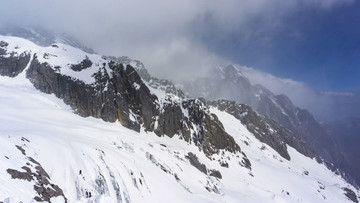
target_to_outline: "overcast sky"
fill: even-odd
[[[150,72],[160,77],[184,77],[203,73],[209,67],[231,63],[249,66],[281,77],[304,82],[320,91],[346,91],[360,88],[360,9],[359,2],[355,0],[217,0],[104,0],[100,1],[90,0],[64,0],[60,1],[40,0],[7,0],[2,2],[0,10],[0,24],[13,24],[27,26],[40,26],[71,34],[101,54],[126,56],[143,61]]]

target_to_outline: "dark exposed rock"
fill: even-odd
[[[218,170],[212,169],[211,168],[209,175],[217,178],[222,179],[222,175],[221,174]]]
[[[165,104],[163,108],[163,113],[160,114],[158,120],[158,126],[156,130],[155,128],[155,133],[159,135],[163,135],[164,134],[170,137],[172,137],[176,134],[178,134],[182,135],[185,140],[188,141],[190,140],[190,132],[187,128],[188,119],[182,114],[182,112],[181,108],[179,104],[173,103],[169,103],[171,104]]]
[[[112,71],[108,74],[105,68],[102,68],[93,76],[97,79],[95,85],[88,85],[81,81],[72,79],[71,77],[59,74],[46,63],[40,64],[35,58],[32,62],[27,72],[27,76],[36,88],[46,93],[53,93],[58,97],[64,100],[65,103],[69,105],[80,115],[85,117],[90,116],[101,118],[106,121],[114,122],[118,119],[120,123],[124,126],[137,131],[140,131],[140,123],[148,130],[153,130],[153,118],[157,112],[155,104],[156,96],[152,95],[147,87],[142,83],[141,79],[130,65],[125,68],[122,64],[109,64]],[[130,112],[134,113],[136,120],[130,120]],[[140,88],[136,89],[133,85],[135,83],[139,84]]]
[[[245,154],[246,153],[241,153],[243,154],[243,158],[241,162],[241,165],[244,166],[244,167],[249,169],[250,171],[251,169],[251,162],[250,161]]]
[[[15,145],[17,149],[21,151],[23,155],[26,155],[25,151],[21,146]]]
[[[9,173],[10,174],[12,179],[17,179],[26,180],[30,182],[30,181],[34,179],[33,178],[32,173],[27,172],[29,171],[23,172],[13,169],[7,169],[7,173]]]
[[[204,151],[205,154],[210,155],[216,153],[218,153],[220,149],[223,149],[234,153],[238,151],[240,151],[240,147],[236,144],[235,140],[231,136],[227,134],[221,122],[220,122],[215,114],[214,114],[209,115],[207,114],[205,115],[203,135],[204,139],[203,145]]]
[[[354,191],[350,189],[345,187],[346,188],[342,188],[345,193],[345,196],[350,200],[356,203],[358,203],[358,199]]]
[[[207,103],[210,105],[216,107],[220,110],[228,113],[232,115],[236,118],[240,120],[254,136],[262,142],[266,143],[276,151],[283,157],[288,160],[290,160],[290,157],[287,151],[286,144],[293,147],[301,153],[311,158],[315,157],[315,154],[300,138],[283,127],[282,127],[272,120],[260,115],[255,112],[249,107],[245,105],[237,103],[233,101],[223,100],[217,101],[211,101]]]
[[[26,142],[30,142],[27,138],[23,137],[21,137],[21,140],[25,142],[26,140]]]
[[[0,47],[7,47],[9,44],[5,41],[0,41]]]
[[[50,199],[54,197],[62,196],[63,197],[65,202],[67,202],[67,200],[61,188],[58,186],[50,182],[50,178],[48,174],[39,163],[31,157],[26,157],[27,159],[36,165],[35,167],[35,171],[31,171],[33,170],[27,166],[20,167],[25,171],[23,172],[13,169],[7,169],[7,173],[11,174],[11,178],[16,179],[25,180],[30,182],[34,181],[35,185],[34,186],[34,190],[37,192],[38,196],[34,197],[35,200],[40,202],[45,201],[50,202]],[[26,154],[24,149],[20,147],[16,146],[22,153],[25,157]]]
[[[253,108],[257,112],[264,115],[273,120],[293,133],[301,138],[318,155],[330,162],[334,163],[336,167],[341,169],[349,173],[360,183],[360,177],[358,172],[360,168],[356,161],[358,156],[351,156],[352,153],[348,155],[342,152],[340,147],[336,141],[330,135],[326,130],[311,114],[308,110],[303,109],[296,107],[286,95],[275,95],[266,88],[260,85],[252,85],[247,77],[243,74],[239,68],[229,65],[230,66],[217,67],[210,72],[207,77],[185,82],[183,84],[183,90],[192,97],[203,97],[209,100],[225,99],[235,101],[238,103],[245,104]],[[283,157],[287,157],[286,152],[278,148],[279,154],[281,150]],[[343,131],[339,135],[343,138]],[[347,180],[353,179],[350,177],[346,177]]]
[[[205,164],[200,163],[196,155],[190,152],[186,155],[186,157],[189,161],[191,165],[192,165],[200,171],[205,174],[207,174],[207,168]]]
[[[158,119],[158,124],[155,133],[160,136],[164,134],[171,137],[177,134],[181,135],[187,142],[191,141],[201,149],[208,157],[219,152],[219,150],[226,150],[234,153],[240,151],[240,147],[236,144],[234,140],[230,135],[226,133],[222,124],[218,119],[216,115],[209,113],[205,105],[199,99],[184,99],[180,103],[172,102],[171,100],[164,104]]]
[[[36,88],[45,93],[52,94],[61,99],[73,108],[74,112],[84,117],[92,116],[110,122],[114,122],[117,120],[124,126],[139,132],[141,125],[147,131],[153,131],[159,136],[166,135],[172,138],[175,134],[179,134],[186,142],[194,142],[208,157],[222,150],[226,150],[234,153],[240,151],[240,147],[237,145],[232,137],[226,133],[221,123],[215,115],[210,115],[202,101],[194,99],[186,99],[175,102],[170,98],[164,103],[160,109],[158,98],[150,92],[149,88],[144,84],[141,78],[134,68],[130,65],[125,66],[114,61],[109,61],[103,64],[99,64],[99,70],[91,76],[95,78],[95,83],[89,84],[60,73],[61,67],[53,67],[47,63],[39,63],[36,53],[26,72],[26,76]],[[165,80],[160,80],[150,77],[153,85],[159,85],[158,88],[166,87],[164,91],[173,94],[183,97],[181,91],[178,91],[173,84]],[[92,65],[92,62],[87,58],[79,64],[71,65],[72,69],[76,71],[80,71]],[[6,72],[7,75],[11,75],[6,65],[1,65],[0,71]],[[4,57],[0,59],[3,64],[12,58],[11,57]],[[31,57],[25,54],[22,59],[28,59]],[[16,66],[14,61],[10,61],[12,67]],[[26,64],[21,65],[21,71],[25,68]],[[146,69],[141,69],[146,76]],[[20,59],[14,59],[16,62]]]
[[[134,67],[137,72],[142,79],[146,82],[146,84],[153,88],[161,90],[171,94],[176,95],[181,98],[185,98],[186,97],[182,90],[175,87],[175,86],[171,81],[163,79],[159,79],[150,75],[147,70],[144,66],[143,63],[138,60],[133,60],[128,57],[124,56],[120,57],[106,56],[105,59],[116,61],[117,63],[126,64],[132,64],[136,65]]]
[[[14,53],[10,53],[10,56],[6,56],[5,58],[6,51],[5,50],[0,48],[0,75],[2,76],[15,77],[25,69],[30,60],[30,54],[26,52],[22,53],[18,55]]]
[[[203,151],[207,156],[211,156],[211,155],[219,152],[220,149],[235,153],[240,151],[240,148],[229,134],[227,134],[222,124],[218,119],[216,115],[205,112],[205,106],[200,100],[196,99],[190,99],[183,102],[183,106],[188,112],[190,121],[199,127],[198,129],[193,129],[199,133],[193,135],[193,140],[198,146],[202,146]]]
[[[83,70],[92,66],[92,62],[88,57],[87,55],[86,58],[78,64],[74,65],[72,65],[69,67],[73,70],[78,72]]]
[[[220,162],[220,165],[223,167],[228,168],[229,166],[230,165],[226,162]]]

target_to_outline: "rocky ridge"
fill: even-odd
[[[136,71],[130,64],[124,65],[104,57],[98,62],[87,62],[90,60],[88,55],[81,56],[76,64],[68,64],[64,66],[51,64],[51,60],[57,59],[58,55],[45,52],[43,54],[33,53],[29,49],[20,53],[15,51],[7,51],[8,46],[4,40],[0,60],[0,64],[6,64],[2,66],[2,76],[16,77],[22,71],[26,70],[26,76],[36,88],[43,92],[55,95],[73,108],[76,114],[86,117],[90,116],[110,122],[119,121],[121,125],[139,132],[142,127],[146,131],[153,131],[159,136],[165,135],[172,137],[176,134],[188,142],[193,143],[209,157],[221,150],[226,150],[235,153],[241,152],[240,147],[234,142],[233,138],[226,133],[222,125],[215,115],[210,114],[204,104],[196,99],[183,99],[173,94],[165,92],[162,98],[152,93]],[[90,71],[90,77],[93,82],[85,82],[70,75],[62,74],[70,69],[75,72]],[[23,62],[16,66],[16,72],[12,66],[5,66],[12,61],[18,61]],[[61,49],[59,45],[53,44],[50,49]],[[163,82],[157,80],[151,84]],[[30,65],[27,68],[27,61]]]
[[[193,97],[202,97],[208,100],[213,100],[224,99],[236,101],[237,103],[246,104],[260,114],[264,115],[273,120],[290,131],[296,136],[298,136],[320,156],[329,163],[334,163],[336,167],[340,168],[348,173],[355,176],[353,172],[351,161],[344,156],[335,140],[328,134],[326,130],[312,115],[308,110],[297,107],[292,102],[286,95],[276,95],[261,85],[251,85],[250,80],[235,66],[230,65],[226,66],[219,66],[211,70],[207,77],[196,79],[192,81],[187,81],[182,85],[185,93]],[[353,178],[347,177],[350,181]]]
[[[249,107],[228,101],[208,102],[202,99],[186,98],[176,89],[174,85],[164,80],[159,80],[155,78],[142,79],[135,68],[131,65],[107,58],[83,53],[61,44],[53,44],[49,47],[39,47],[25,41],[19,44],[20,39],[14,39],[16,43],[11,40],[1,40],[0,54],[1,76],[15,77],[21,74],[26,74],[26,78],[39,90],[48,94],[53,94],[73,108],[74,112],[84,117],[91,116],[109,122],[119,122],[123,126],[138,132],[144,131],[153,132],[159,136],[178,137],[195,146],[204,153],[208,159],[217,161],[221,167],[225,168],[229,167],[229,161],[235,157],[240,158],[239,165],[251,171],[252,164],[240,147],[225,129],[224,125],[215,113],[211,113],[210,109],[215,107],[232,115],[244,124],[247,128],[257,139],[271,147],[287,160],[291,159],[286,145],[290,146],[307,156],[312,158],[316,155],[307,147],[305,143],[298,139],[290,132],[278,125],[273,121],[256,113]],[[193,166],[206,175],[221,179],[221,173],[214,169],[208,169],[194,154],[188,153],[185,157]],[[146,152],[146,157],[163,171],[174,176],[176,180],[180,181],[179,177],[164,164],[157,161],[152,154]],[[221,194],[215,185],[205,188],[210,192]],[[59,59],[65,53],[76,58],[65,61]],[[57,191],[56,196],[64,196],[59,188],[52,186]],[[139,69],[145,77],[147,69]],[[99,149],[101,161],[105,153]],[[348,196],[352,198],[355,193],[347,191]],[[19,174],[14,169],[8,174]],[[15,61],[23,61],[15,65],[10,64]],[[115,181],[113,184],[115,188],[119,187]],[[41,198],[42,191],[37,191]],[[118,200],[123,198],[117,194]],[[225,157],[229,153],[233,155]],[[92,197],[85,193],[88,198]]]

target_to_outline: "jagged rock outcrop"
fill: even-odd
[[[158,124],[155,133],[159,135],[165,134],[171,137],[178,133],[187,141],[192,141],[208,156],[219,152],[219,150],[226,150],[233,153],[241,151],[239,147],[231,136],[227,134],[222,124],[214,114],[210,114],[203,102],[197,99],[186,99],[178,103],[166,103],[163,108],[158,120],[157,119]]]
[[[209,101],[207,104],[215,107],[232,115],[236,118],[240,120],[254,136],[262,142],[267,144],[280,154],[284,158],[288,160],[291,158],[288,153],[286,145],[288,145],[294,148],[301,153],[308,157],[313,158],[316,156],[315,152],[305,143],[297,136],[290,131],[276,123],[276,122],[264,116],[258,114],[250,107],[243,104],[238,104],[234,101],[222,100],[216,101]]]
[[[128,57],[124,56],[120,57],[107,56],[106,58],[110,60],[116,61],[116,62],[124,64],[129,64],[133,66],[141,78],[145,81],[147,85],[155,89],[158,89],[164,91],[166,93],[175,95],[181,98],[185,98],[187,97],[182,90],[176,87],[175,84],[168,80],[163,79],[159,79],[150,75],[146,68],[144,67],[143,63],[138,60],[133,60]]]
[[[129,64],[125,67],[121,64],[113,63],[109,63],[110,73],[103,67],[93,75],[96,79],[95,84],[89,85],[79,80],[75,80],[69,76],[63,75],[59,73],[48,64],[39,62],[35,56],[26,74],[27,78],[32,82],[37,89],[49,94],[53,93],[58,97],[64,100],[65,103],[69,105],[80,115],[85,117],[90,116],[101,118],[106,121],[113,122],[117,120],[124,126],[132,129],[138,131],[140,130],[140,125],[143,124],[147,130],[153,130],[154,117],[157,113],[155,101],[157,96],[152,95],[146,85],[142,83],[141,79],[133,68]]]
[[[305,142],[320,156],[326,160],[335,164],[335,166],[351,173],[355,176],[357,174],[351,171],[358,171],[352,167],[351,160],[342,153],[337,143],[313,116],[308,110],[296,107],[286,95],[276,95],[261,85],[251,85],[249,79],[245,77],[239,69],[232,65],[217,67],[210,72],[208,77],[200,78],[190,81],[184,82],[183,86],[186,93],[193,97],[202,97],[208,100],[226,99],[250,106],[255,111],[268,117],[289,130],[294,134],[299,137]],[[280,145],[277,150],[282,151]],[[286,157],[286,153],[280,153]],[[270,139],[266,141],[270,144]]]
[[[95,83],[89,84],[68,75],[60,74],[63,67],[57,66],[53,66],[46,62],[40,62],[39,56],[35,53],[26,72],[26,76],[38,90],[50,94],[54,94],[59,98],[63,99],[65,103],[71,106],[77,114],[85,117],[92,116],[110,122],[118,121],[124,126],[139,132],[141,125],[147,131],[153,131],[159,136],[166,135],[171,137],[177,134],[188,142],[192,142],[209,157],[213,154],[217,153],[221,150],[226,150],[233,153],[240,152],[240,148],[231,136],[226,133],[221,123],[216,116],[210,113],[202,101],[195,99],[186,99],[174,100],[168,97],[167,101],[160,101],[149,89],[144,83],[134,68],[130,65],[125,65],[112,61],[102,64],[96,72],[90,76],[95,79]],[[12,66],[1,68],[8,71],[1,74],[8,76],[10,72],[14,72],[14,68],[22,70],[26,67],[26,61],[29,62],[30,56],[25,54],[20,57],[25,61],[18,66]],[[78,64],[70,64],[71,69],[78,72],[86,69],[90,67],[92,63],[86,56],[85,59]],[[0,63],[4,64],[7,61],[11,59],[12,56],[0,58]]]
[[[61,44],[55,44],[49,47],[41,47],[22,41],[21,53],[31,53],[29,64],[20,66],[27,74],[21,74],[14,80],[15,88],[8,90],[5,85],[1,88],[2,92],[15,91],[19,83],[31,91],[30,99],[41,98],[31,102],[50,110],[56,110],[57,119],[66,118],[71,130],[56,127],[58,122],[47,122],[55,128],[44,127],[42,121],[52,121],[52,115],[33,115],[18,121],[26,127],[20,131],[36,139],[30,146],[28,138],[20,137],[23,143],[19,145],[18,133],[4,127],[3,132],[12,134],[2,138],[4,152],[1,156],[6,176],[2,188],[9,187],[16,190],[14,178],[27,185],[27,198],[43,201],[114,201],[121,202],[142,201],[163,199],[163,189],[156,186],[163,185],[167,188],[175,183],[174,194],[192,197],[205,196],[204,201],[212,199],[219,201],[250,195],[260,202],[276,198],[280,200],[291,200],[304,194],[304,198],[326,198],[320,189],[337,184],[338,199],[343,200],[345,191],[349,198],[356,199],[359,192],[339,177],[326,170],[319,172],[319,165],[310,159],[306,159],[299,153],[293,152],[295,156],[301,159],[301,163],[289,156],[286,146],[292,146],[300,152],[310,157],[315,157],[302,141],[293,134],[270,119],[257,113],[247,106],[224,100],[215,102],[208,102],[203,99],[186,98],[181,96],[175,86],[168,82],[151,78],[144,81],[137,72],[139,65],[132,62],[121,63],[97,55],[85,54],[68,46],[64,49]],[[119,122],[123,125],[141,133],[136,133],[122,127],[109,128],[109,124],[88,119],[83,119],[73,115],[66,109],[59,109],[48,96],[38,94],[27,81],[23,85],[24,75],[40,91],[53,94],[72,107],[75,112],[83,117],[92,116],[110,122]],[[16,112],[5,122],[8,126],[20,112],[27,111],[30,101],[23,106],[24,102],[15,103],[19,99],[16,97],[4,103],[3,112]],[[148,137],[154,133],[145,133],[144,130],[153,132],[159,136],[179,137],[187,142],[171,139]],[[310,186],[299,193],[293,184],[294,180]],[[7,202],[17,194],[10,190],[0,197]],[[20,163],[18,153],[13,153],[13,143],[21,151],[24,164]],[[8,49],[4,48],[4,58],[9,57],[7,50],[12,50],[17,57],[15,46]],[[238,118],[240,122],[217,110],[225,111]],[[277,150],[264,150],[262,142]],[[263,182],[261,178],[269,174],[270,181]],[[272,187],[278,179],[280,187]],[[87,130],[82,131],[82,125],[87,126]],[[245,152],[242,152],[239,145],[244,146]],[[27,155],[28,151],[38,161]],[[25,92],[20,91],[14,95],[21,95]],[[287,160],[279,159],[278,153]],[[234,125],[222,124],[220,120]],[[238,194],[238,185],[243,189]],[[225,131],[224,126],[229,130],[230,135]],[[353,191],[341,190],[346,187]],[[231,135],[236,136],[236,143]],[[51,136],[56,133],[62,136]],[[56,157],[64,157],[60,161]],[[142,72],[146,77],[145,68]],[[319,184],[318,179],[325,183]],[[97,136],[103,133],[107,136]],[[251,131],[244,130],[244,126]]]
[[[38,161],[29,156],[26,156],[26,150],[21,146],[16,146],[17,149],[21,151],[21,153],[29,160],[25,165],[21,167],[21,171],[14,169],[10,169],[12,168],[7,169],[7,173],[11,176],[12,179],[17,179],[35,183],[34,184],[33,188],[37,195],[33,199],[39,202],[51,202],[51,198],[61,196],[65,203],[68,203],[67,199],[64,194],[62,189],[57,185],[52,183],[50,177]]]
[[[0,71],[0,75],[11,77],[15,77],[16,76],[23,71],[30,60],[30,53],[24,52],[19,54],[14,52],[8,53],[7,52],[5,48],[8,46],[8,43],[4,41],[0,41],[0,67],[1,67]]]
[[[92,62],[86,55],[86,57],[80,64],[72,65],[71,68],[72,70],[77,71],[78,71],[78,72],[83,70],[92,66]]]

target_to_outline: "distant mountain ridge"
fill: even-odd
[[[187,81],[182,84],[185,93],[193,97],[202,97],[209,100],[224,99],[232,100],[244,104],[248,105],[253,108],[256,112],[267,116],[299,136],[313,149],[322,157],[340,167],[340,162],[345,164],[341,164],[342,169],[349,172],[354,170],[350,160],[343,156],[340,149],[334,139],[329,135],[327,131],[312,115],[309,111],[296,107],[286,95],[276,95],[261,85],[251,85],[250,80],[235,66],[229,65],[227,66],[220,66],[216,67],[210,71],[207,77],[198,78],[191,81]],[[357,174],[351,173],[355,176]]]

